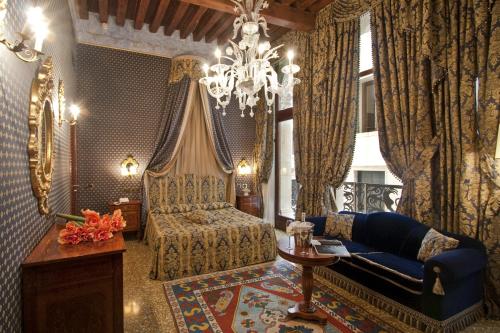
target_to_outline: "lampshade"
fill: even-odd
[[[121,166],[121,175],[130,177],[138,174],[138,170],[139,164],[135,158],[131,155],[129,155],[126,159],[122,161]]]
[[[252,172],[251,166],[250,166],[246,160],[246,159],[243,158],[239,163],[237,168],[239,176],[240,175],[250,175]]]

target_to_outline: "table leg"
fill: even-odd
[[[326,324],[327,316],[315,308],[311,302],[312,292],[314,282],[313,273],[313,267],[309,266],[303,266],[302,279],[302,286],[304,299],[303,301],[288,309],[288,318],[291,319],[295,318],[299,318],[307,320],[312,320],[319,321],[322,325]]]

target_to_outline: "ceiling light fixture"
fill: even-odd
[[[250,106],[250,117],[254,116],[253,110],[260,98],[259,93],[262,89],[268,111],[271,114],[276,95],[283,96],[293,91],[293,86],[301,82],[293,76],[300,70],[299,66],[293,63],[294,54],[292,50],[288,51],[288,64],[281,69],[284,76],[281,84],[278,80],[278,75],[271,64],[271,60],[279,58],[277,50],[283,46],[271,47],[269,41],[260,41],[260,28],[262,28],[265,37],[269,37],[266,19],[260,15],[260,11],[268,7],[268,2],[264,0],[230,0],[236,5],[235,10],[240,16],[235,19],[233,39],[229,41],[230,45],[226,48],[224,57],[219,47],[214,51],[217,59],[217,64],[211,66],[204,64],[205,77],[201,78],[199,82],[206,86],[209,94],[217,100],[216,109],[223,108],[223,115],[227,114],[225,110],[231,99],[231,94],[235,95],[238,100],[241,113],[241,117],[245,117],[244,110]],[[241,29],[241,40],[237,43],[235,42]],[[227,64],[222,60],[226,60]]]

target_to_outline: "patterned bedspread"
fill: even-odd
[[[150,275],[151,279],[172,280],[184,277],[236,268],[274,260],[276,256],[276,239],[273,226],[260,219],[242,212],[232,207],[217,209],[203,211],[212,223],[208,224],[198,224],[188,218],[190,212],[182,213],[150,213],[145,238],[153,252],[153,260]]]

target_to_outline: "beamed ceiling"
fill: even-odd
[[[76,0],[79,19],[88,20],[90,12],[97,13],[100,23],[107,23],[112,19],[117,26],[124,26],[126,19],[132,20],[134,29],[141,30],[146,23],[151,33],[163,34],[170,37],[177,29],[182,40],[191,35],[194,42],[203,41],[210,43],[215,41],[219,44],[224,44],[232,37],[233,29],[232,24],[235,18],[234,5],[228,0]],[[268,22],[269,32],[272,41],[278,38],[290,30],[311,31],[314,27],[316,13],[334,0],[268,0],[270,7],[261,12]]]

